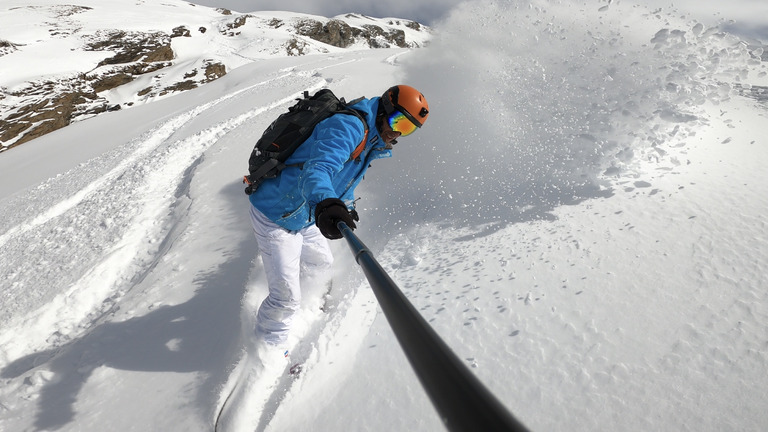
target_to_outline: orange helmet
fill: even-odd
[[[395,111],[399,111],[417,127],[421,127],[428,117],[429,113],[428,104],[425,97],[419,91],[412,87],[405,85],[398,85],[390,88],[384,93],[381,99],[385,114],[389,116]]]

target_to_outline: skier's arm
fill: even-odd
[[[318,203],[329,198],[340,198],[334,187],[333,179],[342,169],[354,150],[363,138],[365,133],[362,123],[354,116],[342,115],[337,115],[320,123],[313,134],[314,142],[311,147],[310,157],[304,164],[302,172],[299,178],[299,188],[303,196],[310,207],[310,213]]]

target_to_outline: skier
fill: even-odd
[[[327,239],[338,239],[343,237],[336,225],[341,220],[354,230],[359,219],[354,207],[354,191],[373,160],[391,156],[391,149],[397,138],[409,135],[424,124],[429,114],[427,100],[418,90],[406,85],[398,85],[388,89],[382,96],[356,102],[350,107],[364,114],[367,126],[355,115],[336,114],[320,122],[314,129],[310,138],[301,144],[286,163],[287,167],[275,178],[267,179],[249,195],[251,221],[265,269],[269,293],[258,310],[255,331],[258,339],[287,352],[292,319],[300,306],[302,286],[326,286],[330,281],[330,269],[333,259]],[[353,158],[356,149],[363,152]],[[358,146],[365,141],[364,148]]]

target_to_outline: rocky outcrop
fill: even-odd
[[[252,16],[248,15],[242,15],[237,17],[233,20],[225,24],[221,31],[223,35],[232,37],[240,35],[240,32],[235,30],[245,25],[247,21]]]
[[[348,24],[340,20],[332,19],[325,24],[315,20],[303,20],[295,25],[297,34],[309,37],[313,39],[336,47],[345,48],[352,44],[354,40],[353,28]]]
[[[0,40],[0,56],[2,56],[6,54],[8,54],[17,50],[19,45],[16,44],[6,40]]]
[[[0,141],[6,142],[19,137],[12,146],[18,145],[36,138],[68,125],[80,106],[86,105],[97,98],[96,93],[80,85],[76,79],[71,82],[45,82],[24,91],[27,95],[32,93],[30,102],[19,107],[6,118],[0,120]],[[99,113],[108,109],[105,105]],[[17,93],[10,96],[19,96]]]
[[[172,60],[174,56],[171,46],[171,35],[162,32],[148,33],[117,31],[109,34],[97,36],[98,40],[87,44],[86,50],[93,51],[110,51],[115,52],[114,56],[102,60],[98,65],[99,66],[140,62],[147,63]]]
[[[132,82],[139,76],[156,72],[173,65],[174,53],[171,47],[171,37],[185,37],[190,32],[184,27],[177,27],[167,34],[162,32],[148,33],[118,31],[97,34],[90,37],[84,50],[111,52],[110,56],[100,61],[95,69],[87,73],[55,81],[31,82],[21,89],[6,94],[0,88],[0,99],[13,98],[20,102],[0,121],[0,143],[12,143],[5,146],[4,150],[19,145],[68,125],[79,117],[120,109],[121,105],[111,105],[98,94]],[[219,62],[205,61],[202,77],[197,80],[186,80],[164,88],[146,88],[136,94],[140,96],[161,96],[198,87],[202,83],[212,81],[226,74],[226,67]],[[14,48],[15,44],[7,43],[0,46]],[[189,77],[197,75],[196,68]]]
[[[325,23],[315,20],[302,20],[295,25],[296,33],[326,44],[342,48],[348,47],[354,43],[363,40],[370,48],[411,47],[406,41],[405,32],[399,29],[385,29],[379,26],[371,24],[366,24],[359,27],[353,27],[343,21],[336,19],[332,19]],[[418,29],[422,26],[418,23],[407,22],[406,27]]]
[[[226,68],[223,64],[210,60],[206,60],[204,64],[203,77],[201,80],[186,79],[170,86],[163,88],[155,93],[159,96],[164,96],[170,93],[190,90],[196,88],[200,85],[218,79],[226,74]],[[185,74],[184,78],[193,78],[199,75],[197,68],[193,70]],[[152,89],[151,88],[142,90],[143,94],[142,95],[151,93]]]

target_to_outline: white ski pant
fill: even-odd
[[[282,345],[286,343],[294,316],[301,306],[302,284],[306,290],[312,284],[313,292],[320,293],[330,280],[330,270],[333,259],[328,241],[314,225],[298,231],[289,231],[277,225],[250,204],[250,218],[264,266],[269,292],[268,296],[262,303],[257,314],[255,331],[261,334],[266,342],[275,345]]]

